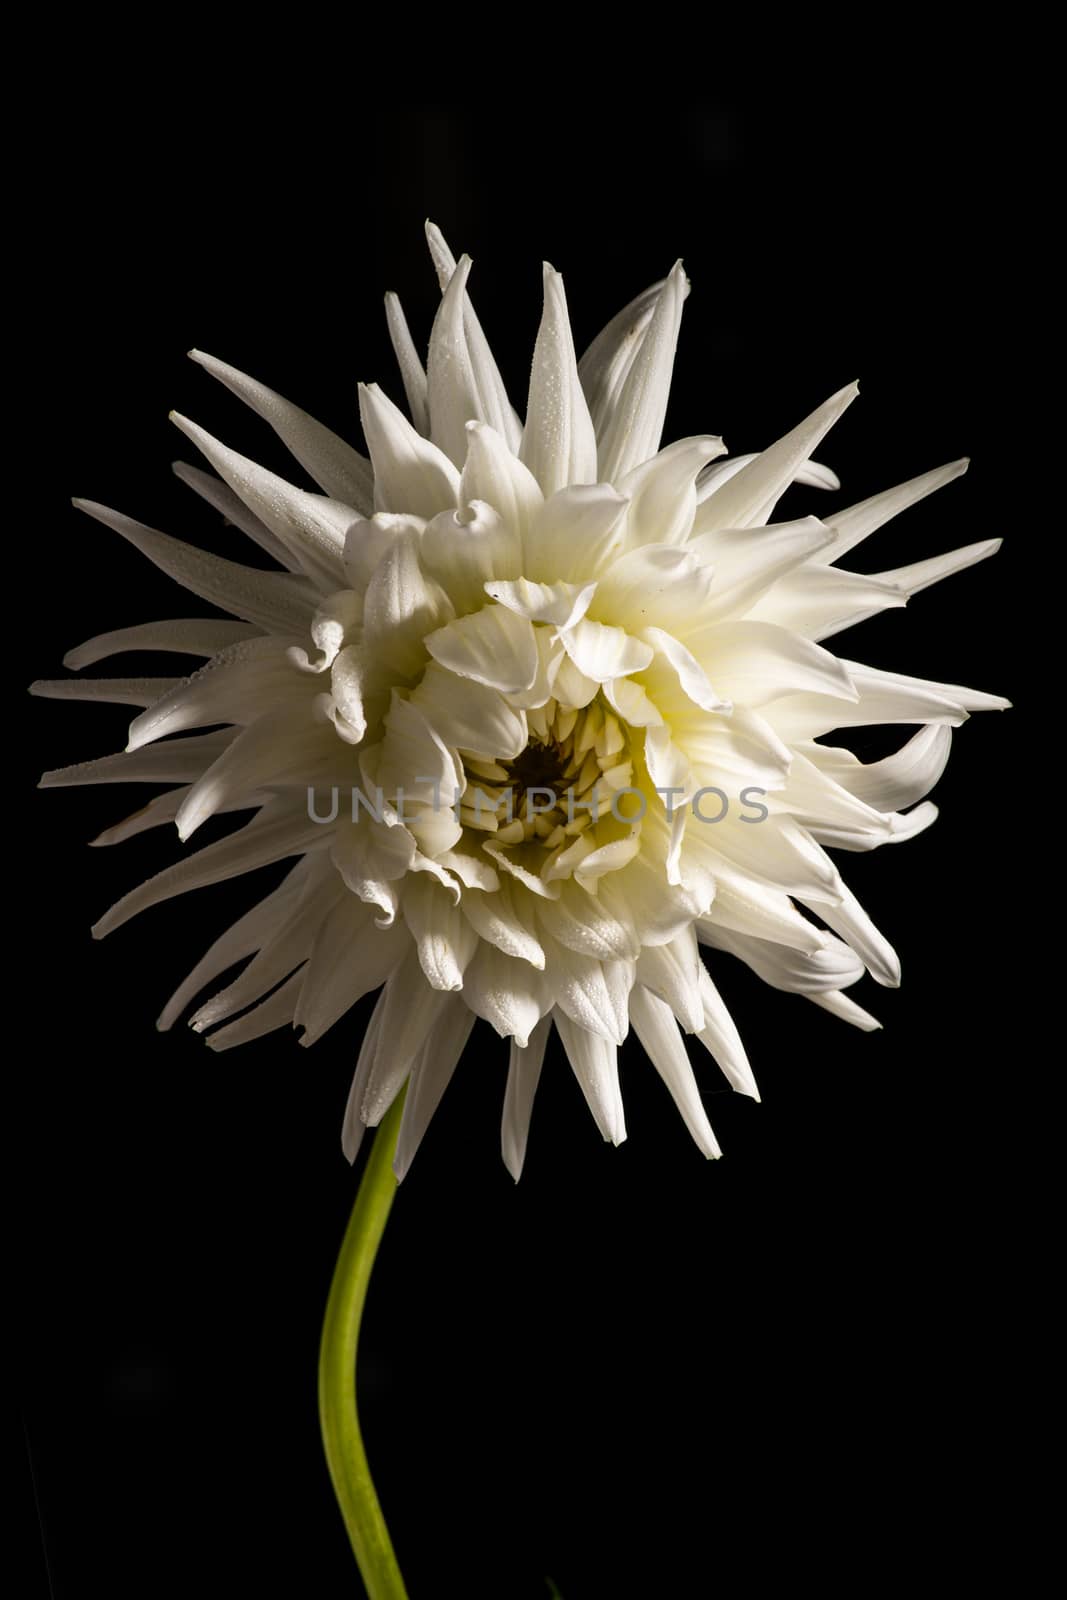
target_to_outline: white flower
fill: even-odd
[[[272,391],[206,355],[193,356],[270,423],[324,494],[299,490],[176,417],[219,476],[184,467],[181,476],[279,563],[273,572],[216,558],[96,505],[83,505],[196,595],[238,618],[161,622],[96,637],[65,658],[76,669],[122,651],[153,649],[207,658],[192,678],[43,682],[37,693],[141,705],[124,753],[45,775],[46,785],[121,781],[177,784],[104,837],[114,840],[172,820],[184,842],[215,812],[254,808],[252,820],[125,895],[94,928],[99,937],[170,896],[296,856],[284,882],[213,944],[161,1014],[164,1029],[223,970],[251,957],[240,976],[198,1009],[192,1023],[220,1050],[293,1022],[310,1045],[362,996],[383,986],[359,1056],[342,1137],[349,1157],[410,1079],[395,1167],[403,1176],[479,1016],[512,1042],[503,1119],[503,1157],[517,1178],[548,1032],[554,1022],[603,1137],[625,1138],[615,1052],[632,1024],[704,1155],[718,1155],[682,1032],[705,1045],[735,1089],[756,1096],[752,1069],[697,944],[740,957],[772,986],[798,993],[863,1030],[879,1024],[843,992],[867,970],[882,985],[899,982],[897,957],[844,884],[825,847],[860,851],[913,836],[936,816],[925,796],[946,763],[952,727],[1003,699],[837,659],[819,642],[997,550],[995,539],[893,571],[861,576],[835,564],[876,527],[966,470],[958,461],[824,519],[771,520],[789,485],[839,486],[810,456],[857,391],[846,387],[761,455],[727,459],[720,438],[698,436],[658,449],[687,282],[680,265],[616,316],[577,363],[561,277],[548,265],[524,424],[513,410],[466,291],[469,270],[432,227],[427,234],[443,290],[424,373],[395,295],[385,302],[412,422],[373,384],[359,391],[369,460]],[[922,725],[895,755],[869,766],[819,739],[834,729],[875,723]]]

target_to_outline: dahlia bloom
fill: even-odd
[[[861,575],[836,564],[868,534],[966,469],[959,460],[842,511],[775,522],[775,505],[793,482],[832,491],[838,480],[811,455],[858,391],[849,385],[761,454],[730,459],[717,436],[659,446],[687,282],[680,265],[618,314],[577,361],[561,277],[548,265],[524,422],[513,409],[466,290],[470,265],[427,228],[442,295],[423,369],[395,295],[385,302],[411,420],[374,384],[359,389],[368,458],[263,385],[197,351],[193,358],[269,422],[322,493],[297,488],[175,416],[217,475],[182,465],[179,475],[277,563],[270,570],[210,555],[95,504],[79,503],[200,599],[230,615],[150,623],[94,638],[65,657],[73,670],[132,649],[203,658],[192,677],[78,679],[35,684],[37,694],[140,706],[124,752],[45,775],[45,785],[125,782],[175,785],[102,837],[109,842],[173,821],[184,844],[214,813],[252,809],[252,819],[130,891],[94,927],[98,938],[169,897],[295,857],[283,881],[211,946],[161,1013],[163,1029],[235,962],[248,965],[191,1018],[219,1051],[291,1023],[313,1044],[363,995],[382,989],[358,1057],[342,1138],[349,1159],[408,1083],[394,1170],[403,1177],[479,1016],[511,1043],[502,1132],[504,1161],[518,1178],[549,1028],[555,1025],[601,1134],[617,1144],[626,1136],[615,1053],[632,1025],[703,1154],[719,1155],[683,1034],[695,1035],[736,1091],[758,1097],[750,1064],[712,976],[724,953],[863,1030],[879,1024],[845,992],[867,971],[881,985],[899,982],[897,957],[847,887],[826,849],[865,850],[911,837],[935,820],[926,795],[946,764],[953,726],[1006,700],[837,658],[823,641],[996,551],[993,539],[891,571]],[[895,755],[868,765],[823,738],[836,729],[881,723],[919,726]]]

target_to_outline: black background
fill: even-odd
[[[622,1076],[630,1141],[603,1146],[562,1059],[550,1056],[535,1110],[527,1170],[516,1188],[498,1158],[506,1047],[481,1024],[398,1200],[372,1287],[359,1374],[371,1460],[412,1596],[543,1597],[550,1574],[566,1598],[759,1591],[783,1564],[832,1592],[863,1593],[875,1578],[949,1577],[993,1560],[1011,1468],[1013,1395],[1001,1342],[1025,1275],[1015,1243],[1020,1104],[1002,833],[1016,807],[1022,709],[975,718],[957,733],[935,827],[911,844],[842,861],[849,882],[903,954],[903,989],[854,991],[887,1025],[866,1037],[719,958],[716,968],[763,1088],[762,1106],[730,1094],[709,1062],[700,1077],[725,1159],[701,1160],[650,1066],[627,1051]],[[171,458],[194,459],[166,419],[173,406],[279,471],[287,462],[273,435],[183,355],[194,344],[263,379],[343,433],[356,436],[355,380],[377,380],[401,400],[381,311],[382,291],[397,288],[421,344],[438,295],[420,231],[427,214],[475,261],[470,289],[516,404],[523,404],[545,257],[564,273],[579,349],[622,304],[683,256],[691,280],[666,437],[721,431],[733,453],[763,447],[855,376],[863,393],[818,453],[842,475],[844,504],[966,453],[972,472],[873,538],[855,563],[873,571],[1014,529],[1022,500],[1010,433],[1027,210],[995,112],[953,72],[929,67],[842,99],[797,80],[759,101],[691,86],[665,109],[571,111],[561,91],[533,119],[498,99],[489,113],[375,98],[371,114],[288,101],[273,81],[236,106],[209,75],[186,82],[183,119],[148,88],[76,97],[63,158],[46,164],[38,226],[49,338],[30,406],[47,435],[31,542],[24,676],[60,676],[62,652],[91,634],[149,618],[202,612],[111,533],[65,507],[74,492],[243,560],[251,551],[169,475]],[[317,1439],[315,1373],[320,1317],[356,1180],[339,1152],[340,1119],[366,1007],[305,1054],[286,1033],[218,1058],[183,1027],[157,1036],[152,1019],[211,939],[279,874],[176,901],[94,946],[87,928],[114,897],[176,856],[164,830],[108,852],[86,842],[140,801],[130,790],[32,792],[38,770],[122,748],[127,710],[30,702],[22,748],[31,752],[14,847],[30,868],[9,909],[29,957],[15,1152],[25,1162],[16,1215],[25,1250],[23,1407],[54,1594],[358,1593]],[[1017,546],[842,640],[844,655],[1023,698]],[[815,491],[793,491],[792,510],[826,507]]]

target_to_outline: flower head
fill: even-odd
[[[874,576],[836,564],[872,530],[966,470],[958,461],[827,517],[774,521],[776,503],[791,484],[839,487],[811,455],[858,391],[849,385],[762,454],[729,459],[717,436],[659,445],[687,282],[680,266],[622,310],[577,361],[560,276],[548,265],[524,423],[513,410],[467,292],[468,270],[432,226],[427,233],[443,291],[423,369],[395,295],[385,304],[412,420],[372,384],[359,391],[368,458],[263,385],[201,353],[193,357],[269,422],[323,493],[300,490],[175,416],[218,475],[183,466],[179,475],[274,559],[273,571],[211,556],[100,506],[80,503],[194,594],[231,615],[137,626],[88,641],[65,659],[76,670],[124,650],[165,650],[206,660],[190,678],[72,680],[34,685],[37,693],[140,705],[125,752],[45,775],[46,785],[125,781],[175,785],[104,837],[114,840],[173,820],[184,843],[215,812],[253,809],[251,820],[126,894],[95,926],[99,937],[170,896],[296,857],[282,883],[213,944],[161,1013],[162,1028],[236,961],[248,965],[191,1019],[220,1050],[294,1023],[313,1044],[362,996],[381,988],[356,1069],[342,1136],[349,1157],[409,1082],[396,1166],[403,1176],[479,1016],[511,1042],[503,1125],[503,1157],[517,1178],[548,1033],[554,1023],[603,1137],[626,1137],[615,1053],[632,1025],[705,1156],[718,1154],[683,1033],[695,1035],[737,1091],[756,1096],[754,1076],[712,974],[722,951],[863,1030],[879,1025],[844,992],[867,971],[882,985],[900,981],[897,957],[844,884],[826,849],[865,850],[919,833],[937,814],[924,798],[946,764],[952,727],[1003,699],[837,659],[821,641],[994,552],[997,539]],[[868,766],[823,738],[836,729],[878,723],[920,725],[896,754]]]

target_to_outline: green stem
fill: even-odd
[[[319,1413],[326,1457],[335,1493],[370,1600],[406,1600],[406,1591],[372,1479],[359,1426],[356,1398],[356,1351],[364,1303],[374,1260],[398,1188],[392,1169],[403,1106],[404,1095],[399,1096],[376,1132],[342,1245],[326,1308],[319,1362]]]

